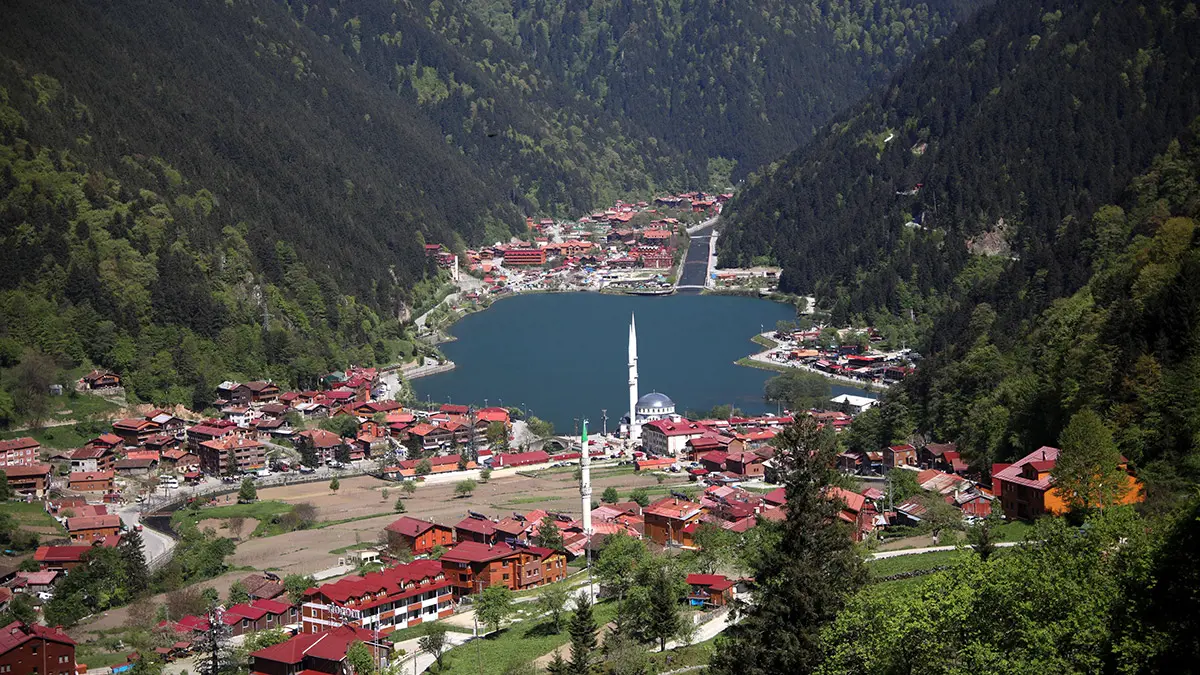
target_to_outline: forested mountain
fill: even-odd
[[[447,144],[462,151],[474,166],[506,191],[497,197],[517,203],[527,214],[579,215],[617,198],[694,185],[699,177],[669,145],[658,142],[625,117],[609,114],[552,76],[542,73],[528,62],[526,54],[506,43],[456,1],[426,0],[398,3],[381,0],[279,0],[302,25],[339,47],[347,59],[365,71],[381,88],[391,91],[437,125]]]
[[[878,313],[923,312],[930,328],[919,374],[892,396],[874,442],[888,442],[916,430],[938,439],[957,441],[977,469],[1020,456],[1042,444],[1055,444],[1072,413],[1096,409],[1116,431],[1121,450],[1159,489],[1178,479],[1200,481],[1199,428],[1194,410],[1197,323],[1194,222],[1200,203],[1196,116],[1200,114],[1199,17],[1194,3],[1167,1],[1143,4],[1098,0],[1076,3],[1022,0],[989,7],[895,78],[888,89],[830,126],[817,141],[756,181],[734,204],[722,250],[729,260],[771,255],[783,264],[786,289],[815,293],[837,322]]]
[[[836,320],[873,310],[906,311],[950,291],[962,271],[969,277],[1005,267],[999,286],[1021,291],[1021,310],[1031,317],[1051,299],[1070,293],[1088,279],[1088,262],[1079,253],[1089,213],[1112,200],[1200,111],[1196,9],[1183,0],[1142,4],[1104,0],[1077,2],[1018,0],[989,6],[899,74],[886,89],[833,122],[816,140],[758,178],[734,201],[719,251],[731,264],[769,255],[785,267],[782,284],[788,290],[815,294],[834,308]],[[995,255],[993,259],[972,258],[968,251]]]
[[[949,30],[984,0],[810,0],[806,2],[728,2],[721,0],[569,0],[561,3],[542,0],[468,0],[468,5],[541,70],[685,154],[701,170],[713,159],[713,173],[727,176],[733,160],[733,176],[740,177],[808,140],[831,116],[889,78],[893,71]]]

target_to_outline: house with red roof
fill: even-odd
[[[122,526],[120,516],[116,514],[106,514],[97,516],[80,516],[68,518],[66,525],[71,541],[75,543],[90,543],[119,534]]]
[[[156,422],[142,418],[131,418],[118,420],[112,423],[113,433],[120,437],[126,446],[131,447],[141,446],[145,440],[159,431],[160,427]]]
[[[442,556],[440,561],[458,596],[480,592],[491,585],[503,585],[515,591],[532,588],[561,580],[566,577],[566,558],[564,554],[550,549],[517,543],[513,545],[502,543],[491,545],[468,541],[459,543]]]
[[[121,386],[121,379],[119,375],[110,371],[97,369],[90,372],[80,379],[91,390],[117,387]]]
[[[221,617],[222,623],[229,627],[231,636],[278,628],[297,622],[298,612],[294,606],[277,600],[263,599],[254,599],[247,603],[240,603],[227,608]]]
[[[252,662],[251,675],[317,675],[323,673],[338,675],[351,672],[346,656],[348,649],[356,642],[363,642],[369,649],[378,668],[386,661],[391,651],[391,643],[378,638],[374,632],[345,623],[319,633],[301,633],[282,643],[251,653]]]
[[[874,519],[876,512],[873,506],[869,504],[863,495],[841,487],[831,486],[826,489],[825,494],[828,499],[839,501],[840,510],[837,518],[850,526],[854,541],[862,541],[868,533],[874,530]]]
[[[454,534],[457,542],[475,542],[487,545],[494,544],[504,539],[504,534],[497,530],[495,521],[482,516],[482,514],[473,514],[465,518],[454,526]]]
[[[668,456],[675,458],[683,456],[688,442],[708,433],[706,428],[695,422],[681,418],[677,421],[672,419],[653,420],[642,425],[642,444],[648,453],[660,456]]]
[[[389,524],[385,529],[390,540],[394,538],[403,541],[414,556],[428,553],[436,546],[450,547],[454,540],[454,532],[452,528],[436,523],[405,516]]]
[[[703,607],[722,607],[730,603],[734,598],[734,590],[735,582],[722,575],[710,574],[690,574],[685,578],[689,588],[687,599],[690,606]]]
[[[105,471],[73,471],[69,474],[68,483],[69,489],[78,492],[109,493],[114,490],[115,470]]]
[[[694,548],[694,532],[705,512],[700,504],[675,497],[666,497],[643,509],[645,536],[659,546],[680,546],[686,548]]]
[[[75,651],[76,643],[59,627],[52,628],[36,624],[26,624],[16,620],[0,629],[0,673],[16,675],[75,675],[76,667]]]
[[[499,453],[494,456],[492,464],[493,468],[504,468],[542,464],[550,462],[551,458],[549,454],[544,451],[532,451],[528,452],[508,453]]]
[[[44,463],[26,465],[14,465],[0,468],[6,475],[10,489],[17,494],[42,498],[47,494],[51,481],[52,465]]]
[[[883,451],[883,460],[885,467],[892,468],[903,466],[916,466],[918,458],[916,448],[909,444],[902,444],[887,447]]]
[[[337,451],[345,442],[340,436],[326,430],[317,428],[303,431],[296,435],[296,441],[297,447],[311,447],[320,463],[324,463],[335,458]]]
[[[92,545],[74,545],[72,546],[40,546],[35,550],[34,559],[38,564],[41,571],[59,571],[68,572],[83,562],[84,555],[92,549]]]
[[[1013,519],[1031,520],[1047,514],[1060,515],[1069,511],[1068,499],[1054,487],[1053,472],[1060,452],[1058,448],[1045,446],[1027,455],[1020,460],[993,473],[993,489],[1001,502],[1006,518]],[[1128,473],[1127,467],[1122,462],[1126,482],[1125,493],[1117,503],[1128,504],[1140,502],[1143,498],[1141,482]]]
[[[75,450],[71,455],[70,459],[72,472],[87,472],[106,471],[112,469],[115,461],[115,454],[111,448],[99,446],[85,447]]]
[[[226,435],[214,440],[205,441],[199,444],[198,453],[201,470],[211,475],[229,474],[230,475],[251,471],[265,467],[267,462],[265,445],[261,442],[234,435]]]
[[[393,631],[447,616],[453,612],[453,587],[442,562],[425,559],[391,567],[361,576],[353,575],[305,591],[301,608],[302,632],[308,634],[325,632],[346,625],[387,634]]]
[[[115,453],[120,451],[124,448],[124,443],[120,436],[110,433],[105,433],[87,442],[84,447],[91,448],[106,448]]]
[[[0,465],[7,466],[36,464],[39,458],[40,443],[31,437],[23,437],[9,440],[0,440]]]

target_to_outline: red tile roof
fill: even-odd
[[[1058,448],[1044,446],[1026,456],[1017,462],[1006,467],[993,475],[994,479],[1001,481],[1023,485],[1044,491],[1051,487],[1052,480],[1050,476],[1035,480],[1022,476],[1023,468],[1026,464],[1056,461],[1059,452]]]
[[[0,629],[0,654],[5,654],[31,640],[39,638],[64,644],[75,645],[76,643],[59,628],[51,628],[37,624],[29,625],[19,621],[15,621]]]
[[[6,476],[10,478],[17,477],[33,477],[47,474],[51,469],[50,464],[39,463],[30,465],[12,465],[4,467],[0,467],[0,471],[4,472]]]
[[[734,585],[733,581],[722,575],[708,574],[688,574],[686,580],[686,584],[697,586],[703,586],[718,592],[726,590],[730,588]]]
[[[654,515],[675,520],[686,520],[693,517],[702,511],[701,505],[693,502],[672,497],[666,497],[652,504],[644,510],[644,515]]]
[[[71,532],[94,529],[120,527],[121,523],[120,515],[115,514],[106,514],[108,515],[76,517],[67,519],[67,529]]]
[[[279,663],[298,664],[307,656],[338,662],[343,660],[350,645],[357,641],[374,642],[375,637],[373,632],[350,625],[343,625],[332,630],[314,634],[300,634],[285,642],[251,653],[252,658]]]
[[[518,550],[504,543],[491,545],[468,541],[459,543],[440,557],[442,561],[470,563],[488,562],[513,555]]]
[[[36,549],[34,556],[35,561],[52,563],[57,562],[61,563],[68,562],[78,562],[93,547],[86,545],[78,546],[41,546]]]
[[[410,537],[416,537],[432,528],[437,526],[435,523],[406,516],[404,516],[390,524],[385,528],[387,531]]]
[[[34,439],[30,437],[23,437],[9,440],[0,440],[0,453],[12,451],[21,450],[32,448],[40,448],[40,444]]]

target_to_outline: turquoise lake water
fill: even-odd
[[[531,414],[553,422],[558,432],[571,432],[575,418],[588,417],[592,430],[601,431],[601,409],[607,409],[609,430],[615,430],[628,405],[627,368],[627,336],[631,313],[636,315],[639,353],[639,394],[657,390],[673,398],[681,415],[687,409],[706,410],[718,404],[731,404],[748,413],[775,412],[776,407],[763,401],[763,384],[774,373],[735,365],[736,360],[762,349],[749,340],[761,329],[795,317],[793,307],[766,300],[728,296],[677,295],[660,297],[639,297],[581,293],[523,295],[501,300],[485,311],[467,316],[450,329],[457,340],[440,346],[444,354],[456,363],[456,370],[413,381],[419,397],[437,402],[529,408]],[[846,393],[863,395],[861,389],[833,384],[830,396]]]

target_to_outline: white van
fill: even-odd
[[[178,480],[174,475],[170,476],[162,477],[161,482],[166,488],[171,489],[176,489],[180,486]]]

